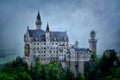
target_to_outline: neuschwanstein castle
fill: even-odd
[[[47,22],[46,30],[42,30],[41,26],[42,24],[41,17],[39,13],[39,11],[36,20],[36,29],[31,30],[28,26],[27,29],[27,30],[24,36],[24,58],[28,65],[29,66],[35,65],[35,57],[39,57],[40,63],[42,64],[46,64],[51,62],[52,61],[60,61],[64,69],[69,69],[75,73],[76,75],[78,72],[82,72],[80,73],[84,74],[84,62],[89,61],[91,56],[92,52],[96,52],[96,46],[97,40],[95,38],[96,33],[93,31],[91,31],[90,35],[89,44],[89,48],[78,48],[79,44],[77,40],[74,45],[70,45],[69,40],[70,40],[68,36],[66,31],[64,32],[58,31],[60,32],[51,31],[48,23]]]

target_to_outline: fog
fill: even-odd
[[[24,34],[26,31],[28,25],[30,29],[35,29],[35,22],[38,11],[39,9],[42,21],[42,29],[45,30],[47,23],[48,22],[49,22],[50,30],[53,31],[67,31],[67,33],[69,37],[70,44],[74,44],[74,43],[77,39],[79,43],[79,47],[84,48],[88,48],[89,46],[88,39],[90,39],[89,34],[91,30],[95,30],[96,34],[96,38],[98,42],[97,45],[97,51],[99,55],[103,53],[104,50],[109,49],[115,49],[116,51],[120,51],[120,1],[118,0],[0,0],[0,37],[1,35],[0,42],[0,49],[16,49],[20,51],[20,55],[23,55],[24,47],[24,42],[23,40]]]

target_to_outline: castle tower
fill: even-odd
[[[46,33],[47,32],[49,32],[49,25],[47,21]]]
[[[77,48],[79,47],[79,42],[77,40],[74,45],[76,49]]]
[[[49,28],[49,24],[47,22],[46,32],[45,36],[46,40],[46,59],[47,57],[46,63],[49,63],[50,61],[50,33]]]
[[[97,40],[95,39],[96,33],[92,30],[90,34],[89,45],[89,50],[92,52],[96,52],[96,48],[97,44],[96,46]]]
[[[49,46],[50,42],[50,35],[49,24],[47,22],[46,32],[45,36],[46,40],[46,46],[48,44]]]
[[[24,52],[25,56],[29,56],[30,52],[30,45],[29,47],[30,37],[28,32],[29,30],[29,26],[27,26],[27,31],[24,36],[24,41],[25,45],[24,48]]]
[[[36,20],[36,29],[41,29],[42,21],[41,23],[41,18],[38,10],[38,14]]]
[[[49,24],[47,22],[46,33],[46,42],[49,42],[50,40],[50,33],[49,28]]]

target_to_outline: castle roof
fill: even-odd
[[[75,48],[75,51],[90,51],[88,49],[84,48]]]
[[[80,47],[77,48],[73,45],[70,46],[72,47],[71,48],[76,50],[74,51],[89,51],[89,49],[85,48],[78,48]]]
[[[45,41],[45,31],[41,30],[28,30],[29,34],[32,39],[32,41]]]
[[[95,34],[95,31],[93,29],[90,34]]]
[[[28,30],[29,34],[32,39],[32,41],[45,41],[46,40],[45,37],[45,33],[47,33],[43,30]],[[68,40],[68,37],[66,32],[54,32],[50,31],[50,41],[62,41],[60,42]]]

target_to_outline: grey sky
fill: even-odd
[[[1,35],[0,42],[0,49],[8,48],[6,49],[14,48],[19,49],[22,53],[20,54],[23,54],[23,50],[24,44],[23,40],[23,36],[26,31],[27,26],[28,24],[31,29],[35,29],[35,24],[36,16],[39,9],[41,16],[43,24],[41,28],[45,30],[47,22],[48,21],[50,26],[50,30],[55,31],[63,31],[67,30],[67,31],[71,45],[72,44],[77,40],[79,41],[79,45],[82,49],[82,47],[88,48],[89,44],[88,45],[89,34],[91,30],[95,30],[97,34],[98,46],[98,54],[102,54],[105,49],[115,49],[116,51],[120,51],[120,1],[118,0],[0,0],[0,37]]]

